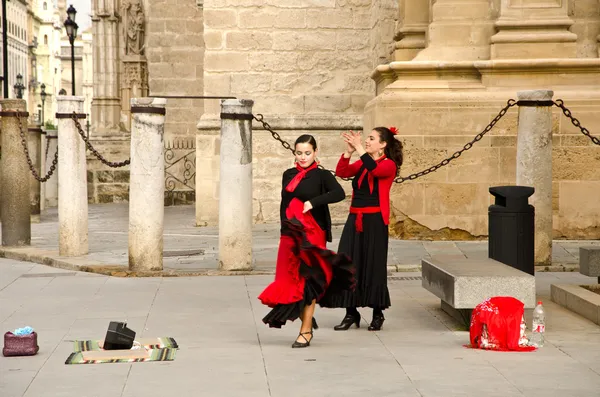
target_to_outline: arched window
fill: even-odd
[[[47,2],[44,2],[43,5],[43,10],[47,10]]]
[[[44,35],[44,45],[48,45],[48,36],[46,35]]]

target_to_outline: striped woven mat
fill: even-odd
[[[155,349],[170,348],[177,349],[178,345],[174,338],[170,337],[159,337],[157,338],[144,338],[136,339],[135,341],[140,343],[144,348],[149,349]],[[91,351],[98,350],[102,350],[102,340],[84,340],[82,341],[74,341],[74,352]]]
[[[112,363],[127,363],[140,362],[163,361],[174,361],[177,349],[171,348],[154,349],[148,350],[143,348],[135,350],[104,350],[88,351],[74,352],[66,359],[65,364],[89,364]]]
[[[65,364],[84,364],[117,363],[146,362],[153,361],[174,361],[178,345],[174,338],[168,337],[159,337],[157,338],[142,338],[135,340],[135,346],[139,343],[140,347],[129,350],[103,350],[102,346],[103,340],[90,340],[74,341],[74,352],[66,359]]]

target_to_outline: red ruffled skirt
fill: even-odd
[[[283,221],[277,259],[275,279],[258,297],[262,303],[273,309],[263,318],[263,322],[271,327],[280,328],[288,321],[293,321],[299,317],[305,305],[310,305],[313,300],[319,301],[329,287],[337,291],[352,290],[355,286],[354,269],[350,260],[346,255],[338,254],[326,249],[326,235],[314,219],[310,213],[302,213],[304,205],[299,199],[293,199],[286,211],[287,220]]]

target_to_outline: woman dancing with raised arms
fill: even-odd
[[[326,242],[331,240],[331,223],[328,204],[342,201],[345,197],[344,190],[329,171],[319,169],[316,161],[317,145],[315,139],[310,135],[301,135],[295,142],[296,167],[284,171],[282,183],[282,197],[280,210],[281,224],[281,234],[277,259],[275,280],[258,296],[262,303],[273,309],[263,318],[263,322],[271,327],[280,328],[288,320],[293,321],[300,316],[302,322],[299,334],[292,348],[308,347],[313,337],[313,328],[318,328],[313,317],[316,302],[321,299],[328,287],[332,286],[337,291],[344,291],[352,288],[354,283],[353,268],[348,256],[340,255],[326,249]]]
[[[380,330],[384,321],[383,310],[391,305],[387,282],[388,229],[390,209],[389,193],[393,182],[403,161],[402,143],[394,138],[397,132],[395,128],[377,127],[370,132],[363,147],[360,134],[351,131],[342,135],[347,147],[345,153],[341,156],[336,169],[336,175],[340,177],[354,177],[352,182],[353,192],[350,213],[341,236],[338,253],[348,255],[356,267],[357,285],[355,291],[343,291],[338,294],[327,294],[320,303],[321,306],[346,308],[346,315],[340,324],[334,327],[335,330],[348,330],[353,323],[359,328],[361,317],[356,307],[372,307],[373,317],[368,329],[374,331]],[[361,158],[350,165],[350,159],[355,151]]]

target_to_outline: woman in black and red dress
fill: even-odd
[[[353,192],[350,213],[341,236],[338,253],[348,255],[356,267],[357,285],[355,291],[344,291],[334,294],[327,294],[320,303],[321,306],[346,308],[346,315],[340,324],[334,327],[335,330],[346,330],[354,324],[359,327],[361,317],[356,307],[373,307],[373,316],[368,330],[379,331],[384,323],[383,310],[391,305],[387,282],[388,228],[390,209],[390,192],[392,184],[403,161],[402,143],[395,139],[396,128],[377,127],[368,136],[363,147],[360,134],[353,132],[342,134],[348,148],[339,160],[335,174],[340,177],[353,177]],[[350,158],[355,151],[361,158],[350,165]]]
[[[293,321],[299,317],[302,321],[299,335],[292,348],[309,346],[313,336],[312,329],[317,327],[313,317],[316,302],[321,299],[328,287],[334,286],[336,291],[342,291],[352,288],[354,283],[353,268],[348,256],[340,255],[326,249],[326,242],[331,240],[331,223],[328,205],[345,199],[345,192],[330,172],[318,168],[316,160],[317,147],[315,139],[310,135],[302,135],[295,142],[296,167],[286,170],[283,175],[282,186],[282,198],[280,211],[281,221],[281,234],[277,259],[275,280],[258,296],[262,303],[273,309],[263,318],[263,322],[271,327],[280,328],[288,320]]]

